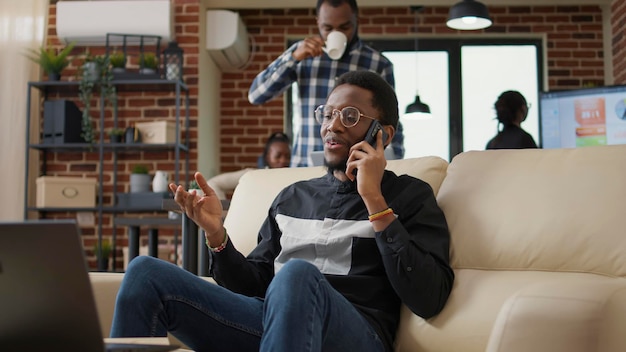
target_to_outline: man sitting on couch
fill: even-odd
[[[150,257],[138,257],[131,261],[118,294],[111,337],[165,336],[168,331],[195,351],[392,351],[402,302],[416,314],[428,318],[439,313],[445,304],[453,284],[454,274],[449,265],[449,234],[444,214],[437,205],[432,189],[425,182],[406,175],[398,176],[386,169],[382,132],[377,133],[375,147],[362,140],[373,120],[379,120],[391,140],[398,122],[398,104],[394,90],[377,74],[366,71],[353,71],[340,76],[325,105],[317,110],[316,117],[320,123],[328,172],[325,176],[289,185],[276,197],[258,234],[259,244],[246,258],[234,248],[222,223],[221,203],[200,172],[194,176],[207,196],[200,197],[180,186],[169,185],[182,210],[204,230],[213,261],[211,271],[219,287],[169,263]]]

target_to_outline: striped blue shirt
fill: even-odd
[[[322,140],[320,136],[320,126],[314,119],[314,109],[325,102],[328,95],[334,86],[336,79],[342,74],[350,71],[363,70],[369,70],[380,74],[391,86],[395,86],[392,63],[384,56],[357,39],[351,46],[348,53],[338,60],[332,60],[325,54],[300,61],[296,61],[292,55],[299,43],[294,44],[275,60],[263,71],[258,74],[251,85],[248,96],[249,101],[253,104],[262,104],[280,95],[291,86],[293,82],[297,82],[299,99],[294,104],[300,108],[300,121],[294,121],[294,125],[299,127],[295,133],[292,151],[291,166],[312,166],[312,162],[309,157],[311,151],[323,150]],[[391,144],[396,158],[403,158],[404,152],[402,126],[399,124]]]

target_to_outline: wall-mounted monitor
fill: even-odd
[[[626,144],[626,85],[620,85],[563,91],[543,92],[539,93],[540,129],[540,143],[542,148],[571,148],[597,145]]]

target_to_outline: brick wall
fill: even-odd
[[[247,100],[247,91],[254,77],[285,49],[287,39],[317,34],[313,10],[297,9],[251,10],[239,11],[255,44],[254,56],[249,66],[242,71],[222,74],[220,97],[221,102],[220,125],[220,159],[222,172],[256,166],[257,156],[261,153],[265,139],[271,132],[283,129],[284,103],[281,97],[261,106],[252,106]],[[602,12],[599,6],[517,6],[513,7],[488,7],[495,25],[479,33],[500,35],[513,34],[518,37],[526,34],[547,33],[547,70],[549,89],[570,89],[592,84],[602,85],[604,78],[602,23]],[[197,146],[198,53],[203,47],[199,40],[199,0],[173,0],[175,4],[176,38],[185,52],[185,82],[189,85],[191,94],[191,170],[196,170]],[[414,14],[406,7],[361,8],[360,31],[362,37],[409,37],[414,31]],[[120,96],[120,121],[123,126],[134,121],[172,115],[173,94],[151,93],[136,94],[124,93]],[[97,154],[89,153],[59,154],[48,163],[58,175],[79,174],[90,177],[97,177],[98,169]],[[128,169],[137,162],[148,164],[151,170],[173,170],[173,153],[156,153],[140,152],[121,156],[123,166],[118,191],[128,191]],[[478,32],[462,33],[450,30],[445,25],[448,7],[425,7],[420,15],[419,33],[431,35],[474,35]],[[624,5],[614,5],[614,60],[616,83],[626,81],[622,67],[626,40],[622,39]],[[111,156],[107,154],[105,166],[105,204],[112,204]],[[59,46],[55,29],[55,4],[50,7],[50,46]],[[90,249],[96,237],[94,228],[83,228],[86,249]],[[106,213],[103,219],[105,237],[111,235],[112,215]],[[76,61],[65,74],[66,79],[75,79],[76,69],[82,62]],[[118,229],[118,246],[126,246],[125,229]],[[93,119],[97,120],[98,102],[93,99]],[[75,217],[69,214],[53,214],[57,217]],[[89,48],[96,54],[104,48]],[[171,237],[159,236],[170,243]],[[81,48],[75,50],[76,55],[82,52]]]
[[[200,9],[199,0],[172,0],[174,4],[176,41],[184,51],[184,80],[189,88],[190,96],[190,170],[197,170],[197,135],[198,63],[198,56],[200,48],[199,31],[200,26],[199,19]],[[104,156],[103,176],[104,206],[113,206],[115,192],[129,192],[129,172],[135,164],[147,165],[152,176],[155,170],[168,170],[172,176],[176,166],[174,151],[131,151],[118,153],[117,189],[113,190],[113,155],[106,152]],[[118,92],[118,126],[122,128],[130,127],[139,122],[147,122],[163,119],[173,120],[175,116],[175,93],[167,91]],[[99,164],[99,156],[96,152],[48,153],[47,168],[47,175],[87,177],[97,179],[100,171]],[[71,65],[63,73],[62,80],[79,81],[79,68],[83,62],[83,55],[87,50],[94,55],[102,55],[106,52],[104,46],[92,47],[76,47],[72,53],[74,57]],[[84,245],[89,258],[90,266],[95,269],[95,256],[92,249],[97,240],[97,226],[82,227]],[[56,6],[52,0],[49,11],[48,47],[57,48],[63,46],[56,34]],[[118,227],[116,231],[117,258],[116,265],[118,269],[122,267],[122,247],[128,246],[125,228]],[[91,116],[97,139],[99,139],[99,118],[100,114],[99,95],[95,93],[91,103]],[[112,227],[114,214],[105,212],[102,219],[96,218],[96,222],[102,221],[104,238],[110,239],[113,233]],[[160,244],[172,244],[175,229],[159,229],[159,240]],[[106,110],[105,131],[113,127],[112,109],[107,105]],[[58,218],[75,218],[75,213],[49,213],[44,216]],[[82,109],[83,105],[78,102],[76,93],[56,95],[56,98],[72,99]],[[179,168],[182,180],[188,179],[182,163]],[[147,242],[147,229],[142,229],[141,241]],[[185,117],[184,102],[181,98],[181,120]],[[145,217],[156,214],[140,214]],[[139,216],[139,214],[129,214],[129,216]],[[105,141],[109,140],[105,133]]]
[[[614,0],[611,7],[612,39],[612,53],[611,53],[613,60],[613,68],[614,84],[626,84],[626,1],[622,0]]]

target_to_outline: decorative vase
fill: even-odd
[[[196,194],[201,197],[204,197],[205,195],[204,191],[202,189],[196,188],[192,188],[194,189],[188,189],[188,192],[196,191]]]
[[[111,70],[111,72],[114,80],[115,79],[121,79],[128,78],[127,76],[126,69],[123,67],[113,67]]]
[[[150,183],[151,179],[149,174],[130,174],[130,193],[146,192],[150,192]]]
[[[48,80],[51,81],[59,81],[60,79],[60,73],[54,72],[48,72]]]
[[[147,75],[151,75],[156,73],[156,70],[151,68],[141,68],[139,71],[140,74]]]
[[[97,263],[98,271],[103,272],[107,272],[109,269],[109,258],[102,258],[98,257],[97,259]]]
[[[162,171],[158,170],[156,171],[155,172],[155,176],[153,177],[152,184],[152,188],[153,192],[167,192],[168,188],[169,180],[169,173],[165,171]]]
[[[111,134],[110,137],[110,142],[113,143],[119,143],[123,142],[123,137],[125,136],[116,134]]]
[[[87,62],[83,64],[83,74],[86,80],[92,82],[93,82],[97,81],[98,77],[98,66],[96,62]]]

